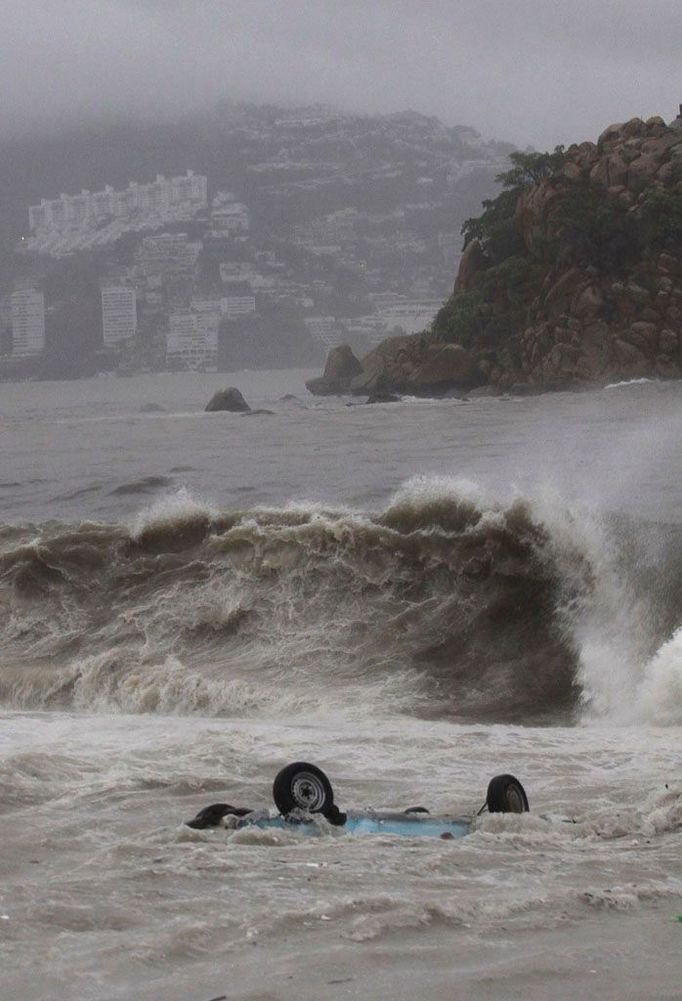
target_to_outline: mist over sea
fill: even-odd
[[[350,399],[311,397],[304,388],[305,371],[242,372],[228,377],[186,373],[0,387],[0,817],[5,875],[0,891],[0,944],[7,998],[356,998],[673,998],[682,974],[676,916],[682,907],[682,383],[638,381],[584,393],[518,398],[422,400],[367,406]],[[361,839],[324,829],[312,840],[281,832],[191,831],[180,823],[210,801],[268,807],[272,778],[283,763],[311,759],[329,772],[341,804],[475,812],[494,773],[513,772],[527,785],[531,814],[488,817],[473,835],[456,844],[391,838]],[[230,380],[262,414],[203,413],[212,392]]]

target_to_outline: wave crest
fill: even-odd
[[[80,709],[235,714],[361,705],[370,712],[403,712],[463,719],[570,720],[583,705],[600,714],[618,713],[668,724],[682,719],[680,672],[680,580],[682,541],[665,529],[648,529],[566,508],[554,497],[499,504],[465,481],[422,478],[407,482],[378,514],[304,504],[226,513],[183,491],[150,507],[127,526],[49,524],[0,535],[0,598],[7,612],[0,692],[9,705],[70,705]]]

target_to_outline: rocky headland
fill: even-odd
[[[660,117],[611,125],[593,142],[558,147],[551,153],[512,153],[512,168],[498,177],[503,187],[497,198],[483,203],[483,213],[463,225],[465,248],[452,294],[425,333],[388,339],[359,361],[345,345],[330,352],[323,376],[307,383],[312,393],[404,393],[428,395],[487,387],[479,392],[534,391],[583,388],[619,379],[682,377],[682,114],[668,126]]]

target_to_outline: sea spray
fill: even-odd
[[[664,643],[645,667],[643,673],[643,679],[639,685],[635,702],[637,715],[644,720],[661,725],[682,725],[682,626],[668,641]]]

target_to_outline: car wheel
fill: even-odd
[[[330,814],[333,816],[339,812],[335,810],[332,786],[324,772],[315,766],[306,762],[295,762],[283,768],[277,775],[273,784],[273,796],[275,804],[280,813],[285,816],[296,810],[312,813]]]
[[[519,813],[528,812],[529,808],[528,800],[524,789],[520,782],[512,775],[506,774],[493,777],[489,783],[486,800],[487,806],[490,813]]]

